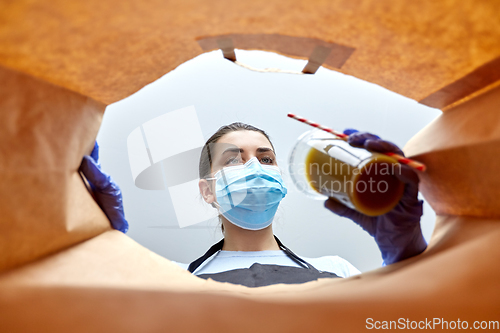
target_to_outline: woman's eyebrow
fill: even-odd
[[[228,148],[223,151],[221,155],[221,156],[229,152],[234,153],[244,153],[244,149],[235,147],[233,148]],[[274,150],[268,147],[260,147],[255,151],[258,153],[271,152],[274,154],[275,154]]]
[[[272,154],[275,154],[274,150],[270,148],[266,147],[260,147],[258,148],[257,149],[257,153],[269,152],[270,151],[274,153]]]
[[[228,152],[238,153],[242,153],[245,151],[241,148],[228,148],[224,150],[221,155],[223,155]]]

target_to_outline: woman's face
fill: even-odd
[[[234,131],[224,135],[218,140],[212,155],[212,175],[221,169],[226,167],[244,164],[253,157],[257,158],[261,164],[277,166],[276,156],[269,140],[262,134],[255,131],[242,130],[240,131]]]
[[[255,156],[261,164],[272,165],[277,166],[276,156],[270,142],[265,136],[258,132],[254,131],[241,130],[231,132],[221,137],[212,147],[211,151],[212,164],[211,168],[212,176],[218,171],[225,167],[240,165],[245,163]],[[214,192],[214,182],[201,179],[199,185],[200,192],[207,203],[213,203],[216,199]]]

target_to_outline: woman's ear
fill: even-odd
[[[211,189],[211,187],[209,183],[210,182],[205,179],[200,179],[199,183],[199,187],[200,193],[205,201],[209,204],[212,204],[215,200],[215,196]]]

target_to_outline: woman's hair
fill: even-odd
[[[274,147],[267,133],[262,130],[251,125],[239,122],[236,122],[231,124],[220,127],[207,141],[204,146],[201,153],[199,164],[199,175],[201,179],[205,178],[211,173],[212,161],[212,153],[210,149],[220,138],[226,134],[236,131],[241,131],[245,130],[250,131],[255,131],[260,133],[266,137],[274,150]]]

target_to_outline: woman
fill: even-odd
[[[240,284],[252,287],[281,283],[301,283],[325,277],[347,277],[360,272],[349,263],[336,255],[312,259],[298,257],[275,237],[272,230],[272,222],[280,201],[288,193],[276,163],[275,150],[267,134],[258,128],[243,123],[235,123],[222,127],[208,140],[202,151],[199,168],[200,178],[199,187],[203,200],[217,209],[222,223],[224,238],[201,257],[189,265],[188,270],[200,277]],[[420,229],[420,217],[422,213],[422,202],[418,200],[418,176],[408,167],[401,164],[394,174],[405,183],[405,192],[397,206],[389,213],[375,217],[369,217],[350,209],[331,199],[325,202],[326,208],[357,223],[374,237],[382,253],[384,264],[390,264],[420,253],[427,247]],[[95,189],[96,199],[116,228],[125,232],[128,225],[124,218],[119,189],[107,175],[103,174],[96,162],[98,156],[91,157],[85,156],[81,169]],[[371,134],[346,129],[351,145],[381,152],[390,151],[403,154],[398,147]],[[92,154],[97,156],[97,147]]]

